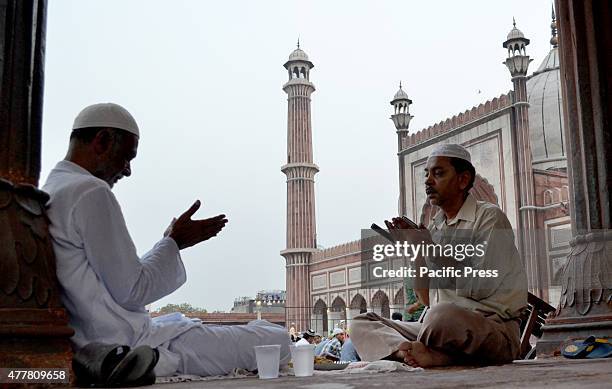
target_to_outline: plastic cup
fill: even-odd
[[[305,377],[313,375],[314,365],[314,351],[316,346],[312,344],[308,344],[310,345],[290,346],[291,355],[292,355],[294,373],[296,377]]]
[[[259,379],[268,379],[277,378],[279,373],[280,355],[280,351],[281,345],[264,345],[260,346],[254,346],[258,371]]]

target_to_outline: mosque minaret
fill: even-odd
[[[286,314],[287,325],[294,323],[297,330],[302,331],[310,327],[310,285],[309,266],[312,254],[316,251],[316,234],[314,176],[319,171],[318,166],[313,163],[313,154],[310,97],[315,88],[309,79],[310,71],[314,66],[304,51],[300,49],[298,40],[297,48],[292,52],[284,66],[288,71],[289,78],[282,88],[288,95],[287,140],[287,162],[281,169],[287,177],[287,218],[286,249],[280,252],[286,260],[286,287],[287,291]]]
[[[536,234],[537,227],[536,212],[532,207],[536,202],[534,176],[530,141],[529,106],[527,88],[527,72],[531,60],[526,51],[526,47],[530,42],[517,27],[513,20],[513,27],[502,46],[508,50],[508,56],[505,60],[505,64],[510,72],[513,85],[513,104],[517,153],[515,161],[517,165],[516,173],[519,190],[518,202],[519,206],[519,220],[520,232],[519,236],[520,250],[526,268],[531,291],[541,296],[541,291],[537,290],[540,285],[538,278],[539,273],[537,253],[538,242]]]
[[[412,103],[407,94],[402,88],[401,82],[400,81],[399,88],[390,104],[394,106],[394,113],[390,116],[395,126],[398,139],[398,153],[401,153],[405,139],[409,133],[409,126],[410,122],[413,117],[410,113],[409,107]],[[405,175],[404,166],[400,158],[399,163],[400,199],[405,197],[405,190],[404,179]],[[401,201],[399,203],[399,215],[406,215],[406,210]]]

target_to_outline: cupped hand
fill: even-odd
[[[194,214],[200,207],[201,203],[198,199],[189,209],[173,222],[169,228],[168,236],[174,240],[179,248],[182,249],[193,246],[201,242],[209,239],[217,235],[225,226],[228,221],[223,214],[206,219],[197,220],[191,219]]]
[[[385,220],[385,223],[390,233],[396,241],[419,242],[429,243],[432,241],[430,231],[421,223],[418,228],[413,227],[401,217],[395,217],[390,220],[392,221]]]

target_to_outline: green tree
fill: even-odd
[[[198,307],[194,307],[188,303],[183,303],[179,304],[168,304],[154,311],[161,314],[167,314],[172,313],[179,312],[185,315],[195,313],[207,313],[206,309]]]

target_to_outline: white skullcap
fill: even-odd
[[[471,156],[469,152],[462,146],[458,144],[440,144],[434,148],[429,157],[452,157],[461,159],[471,163]]]
[[[333,333],[332,331],[332,336],[335,336],[339,334],[344,334],[345,332],[345,331],[339,328],[334,328]]]
[[[88,128],[95,127],[109,127],[124,130],[133,134],[139,137],[139,129],[135,120],[129,112],[124,108],[117,104],[111,103],[99,103],[84,108],[77,116],[74,121],[72,129]]]

